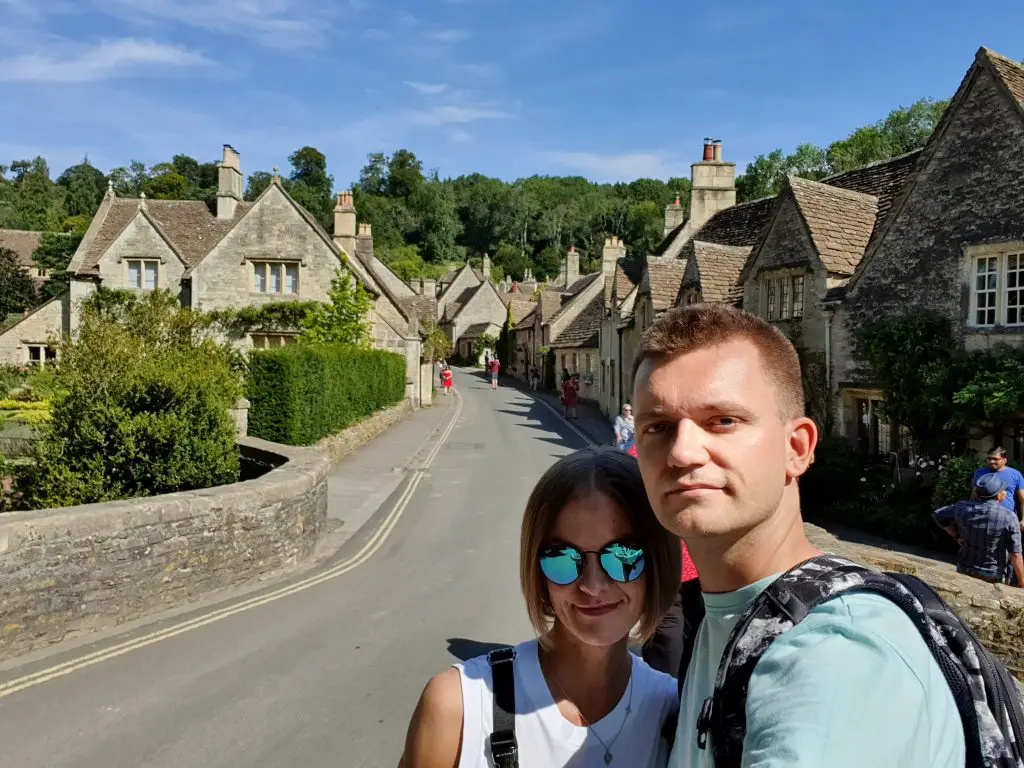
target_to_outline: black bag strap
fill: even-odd
[[[515,695],[514,668],[515,652],[514,648],[503,648],[489,652],[488,661],[492,672],[493,690],[493,725],[490,740],[490,750],[495,768],[518,768],[518,750],[515,732]]]
[[[686,674],[693,654],[699,629],[705,614],[705,608],[699,579],[691,579],[680,586],[683,643],[681,657],[677,674],[678,690],[681,697]]]
[[[680,631],[682,635],[682,650],[676,677],[680,701],[685,679],[695,646],[698,631],[704,617],[705,609],[699,579],[692,579],[682,583],[679,590],[681,611]],[[662,731],[662,736],[670,746],[674,744],[677,727],[677,715],[666,718]]]
[[[760,594],[737,624],[727,644],[717,673],[714,696],[705,701],[698,724],[698,746],[706,749],[707,733],[711,733],[716,768],[737,768],[741,765],[743,741],[746,733],[746,709],[747,687],[755,666],[774,640],[804,619],[814,608],[831,599],[853,591],[869,591],[884,596],[901,608],[918,630],[950,685],[963,725],[968,766],[973,766],[971,755],[981,755],[977,714],[961,669],[951,661],[932,633],[928,620],[951,611],[936,593],[912,576],[878,573],[836,556],[823,555],[800,564],[782,576]]]

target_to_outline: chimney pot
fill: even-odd
[[[703,151],[703,162],[712,161],[714,157],[714,149],[711,140],[706,138],[704,142]]]
[[[714,161],[721,162],[722,158],[722,145],[721,140],[715,139],[712,144],[713,152],[713,157]]]

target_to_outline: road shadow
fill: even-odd
[[[462,661],[466,661],[473,658],[487,654],[494,650],[507,647],[509,644],[485,642],[464,638],[450,638],[447,640],[448,646],[448,653]]]
[[[572,450],[577,450],[588,446],[588,443],[573,431],[564,420],[538,401],[531,398],[510,403],[506,403],[504,408],[495,408],[495,412],[505,414],[514,417],[516,426],[542,433],[533,435],[535,439]]]

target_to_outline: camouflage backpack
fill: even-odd
[[[803,620],[814,607],[848,592],[867,591],[882,595],[900,607],[914,623],[942,671],[951,690],[963,724],[968,768],[1024,768],[1024,709],[1016,683],[1004,666],[987,652],[978,638],[934,590],[916,577],[904,574],[875,572],[850,561],[825,554],[796,566],[765,589],[740,618],[728,641],[718,669],[713,696],[705,700],[696,726],[698,747],[706,750],[709,732],[717,768],[740,767],[746,722],[747,687],[753,670],[774,639]],[[703,609],[703,601],[684,598],[684,652],[678,675],[680,692],[693,648]]]

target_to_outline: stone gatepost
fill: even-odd
[[[234,406],[230,411],[235,424],[237,437],[246,437],[248,426],[248,412],[251,402],[243,397],[237,400]]]

